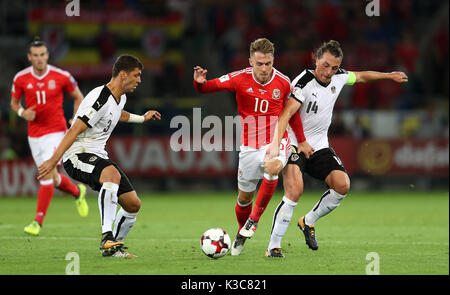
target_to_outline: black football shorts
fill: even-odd
[[[331,147],[316,151],[312,155],[308,160],[303,153],[292,153],[289,159],[287,164],[293,164],[298,165],[303,174],[306,173],[312,177],[324,181],[327,176],[334,170],[339,170],[347,173],[344,167],[342,162]]]
[[[118,192],[118,196],[123,194],[134,190],[132,185],[128,178],[123,171],[119,168],[117,164],[109,159],[105,159],[98,156],[94,154],[88,153],[81,153],[76,155],[77,159],[75,164],[69,159],[64,162],[64,168],[68,175],[72,178],[85,184],[89,185],[92,189],[96,191],[100,191],[102,185],[99,181],[102,170],[108,166],[113,165],[117,169],[121,176]]]

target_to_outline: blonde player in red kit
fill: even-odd
[[[62,105],[63,101],[63,89],[74,99],[74,115],[83,98],[74,78],[67,72],[48,64],[49,53],[45,42],[36,39],[29,45],[28,59],[32,65],[17,73],[14,78],[11,93],[11,107],[19,116],[28,121],[28,139],[32,155],[37,167],[50,158],[66,132],[67,126]],[[85,198],[86,189],[84,185],[76,185],[70,181],[68,177],[58,172],[56,167],[46,177],[40,180],[37,205],[36,216],[32,223],[24,228],[25,233],[32,235],[39,235],[48,208],[54,193],[54,187],[75,197],[78,213],[83,217],[87,216],[88,208]],[[24,94],[25,98],[25,108],[21,103],[21,98]]]
[[[239,227],[238,232],[232,246],[231,255],[236,256],[242,252],[246,239],[252,237],[257,227],[258,222],[276,189],[279,175],[271,175],[264,172],[264,162],[265,152],[274,134],[274,128],[283,107],[290,97],[291,89],[289,78],[273,68],[274,54],[274,46],[267,38],[260,38],[251,43],[249,63],[251,67],[225,75],[219,78],[211,80],[206,79],[207,70],[198,66],[194,67],[194,88],[201,93],[207,93],[219,91],[226,91],[235,92],[239,114],[241,118],[241,143],[239,157],[238,182],[238,198],[235,211]],[[290,141],[286,132],[280,145],[279,157],[273,160],[282,167],[286,165],[290,152]],[[305,141],[301,124],[300,115],[292,118],[290,124],[299,143]],[[262,179],[254,206],[252,211],[253,196],[258,183]]]

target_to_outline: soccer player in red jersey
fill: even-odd
[[[238,232],[232,246],[231,255],[236,256],[242,252],[245,240],[253,236],[259,220],[275,191],[278,180],[278,175],[265,173],[264,168],[264,162],[265,152],[273,136],[276,123],[283,107],[290,96],[291,90],[289,78],[281,73],[273,67],[274,57],[274,46],[267,38],[260,38],[251,43],[249,63],[251,67],[224,75],[222,77],[211,80],[206,79],[207,70],[198,66],[194,67],[194,88],[201,93],[208,93],[218,91],[226,91],[235,92],[242,128],[238,175],[238,198],[235,211],[239,227]],[[290,152],[290,141],[285,131],[280,147],[279,157],[272,160],[282,167],[286,165]],[[299,143],[305,142],[299,114],[292,118],[290,124]],[[252,211],[253,196],[260,179],[263,179],[256,198],[255,205]]]
[[[11,93],[11,107],[19,116],[28,121],[28,139],[32,155],[37,167],[50,158],[66,132],[67,125],[63,109],[63,89],[74,99],[74,115],[84,97],[78,88],[76,80],[67,72],[48,64],[49,52],[45,43],[36,38],[29,46],[28,57],[31,66],[17,73],[14,78]],[[83,218],[88,215],[88,208],[85,198],[86,189],[84,185],[76,185],[66,176],[58,172],[56,167],[46,177],[40,180],[40,186],[38,192],[37,210],[35,219],[32,223],[24,228],[24,232],[35,236],[39,234],[48,208],[54,193],[54,187],[75,197],[77,210]],[[25,95],[25,108],[21,103],[21,97]]]

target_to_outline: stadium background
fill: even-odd
[[[137,114],[151,108],[162,112],[163,121],[143,125],[119,124],[108,146],[111,157],[124,169],[138,189],[143,191],[236,190],[237,152],[192,152],[174,153],[167,142],[176,129],[170,127],[171,119],[178,115],[192,116],[194,108],[201,108],[202,119],[211,114],[221,117],[237,115],[233,93],[221,93],[199,96],[192,87],[192,68],[198,64],[208,69],[208,79],[248,66],[248,46],[252,40],[264,36],[274,42],[276,47],[275,67],[292,79],[304,69],[313,67],[311,52],[324,41],[334,39],[341,43],[344,53],[343,68],[347,70],[404,71],[409,77],[409,83],[400,85],[389,81],[345,87],[337,102],[330,132],[331,143],[344,163],[352,179],[352,190],[448,190],[449,160],[448,142],[449,134],[449,98],[448,1],[380,0],[379,16],[368,17],[365,6],[371,1],[356,0],[338,1],[269,1],[244,0],[236,1],[130,0],[80,1],[80,16],[67,16],[65,10],[70,1],[16,1],[0,0],[0,67],[2,71],[0,82],[0,196],[36,195],[37,190],[36,169],[31,158],[27,140],[26,123],[10,110],[10,88],[15,73],[27,66],[26,48],[36,34],[46,41],[50,49],[50,63],[70,71],[77,81],[84,96],[93,88],[109,81],[113,61],[121,52],[138,56],[144,64],[143,82],[129,98],[126,109]],[[306,177],[305,190],[321,189],[321,184]],[[72,102],[68,97],[65,104],[66,117],[72,116]]]

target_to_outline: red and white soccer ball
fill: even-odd
[[[216,259],[225,256],[228,252],[231,246],[231,241],[229,236],[227,232],[220,228],[213,228],[208,230],[202,235],[201,240],[201,247],[204,254],[211,258]]]

